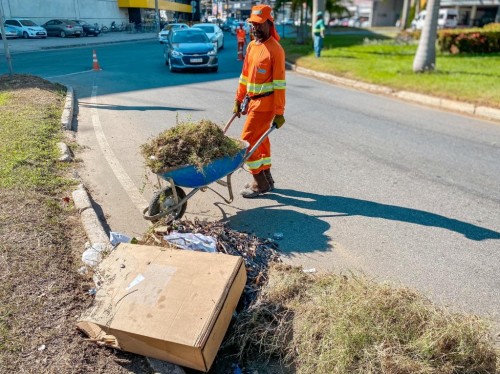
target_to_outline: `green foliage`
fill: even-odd
[[[0,187],[5,188],[20,188],[25,189],[29,188],[52,189],[64,184],[63,180],[57,176],[57,159],[59,154],[57,143],[61,140],[60,117],[62,110],[62,106],[53,104],[47,106],[39,105],[36,101],[31,103],[29,99],[25,100],[23,108],[16,105],[22,94],[19,90],[14,94],[1,93],[0,98]],[[30,96],[37,93],[30,91]],[[62,103],[61,96],[58,100]]]
[[[438,31],[438,44],[441,52],[448,52],[453,54],[464,53],[470,53],[479,54],[500,52],[500,27],[492,26],[491,28],[483,29],[446,30]]]
[[[332,74],[338,76],[389,87],[398,90],[406,90],[426,94],[444,97],[449,99],[500,108],[500,98],[498,94],[498,86],[491,83],[500,80],[499,53],[493,53],[481,55],[452,55],[448,53],[438,53],[436,57],[436,71],[430,74],[413,74],[412,66],[417,47],[416,42],[409,38],[406,42],[401,42],[400,37],[390,37],[386,34],[373,32],[368,34],[364,33],[359,35],[335,33],[327,35],[324,41],[325,47],[320,58],[315,59],[312,44],[298,45],[291,39],[281,40],[286,53],[287,59],[298,66]]]

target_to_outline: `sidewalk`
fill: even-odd
[[[140,40],[154,40],[158,41],[158,33],[139,33],[117,32],[109,32],[107,33],[103,33],[96,37],[92,36],[84,37],[69,37],[65,38],[53,37],[48,37],[45,39],[8,39],[9,50],[11,54],[26,52],[31,52],[62,48],[86,46],[115,43],[139,41]],[[3,39],[0,43],[0,56],[5,54]]]

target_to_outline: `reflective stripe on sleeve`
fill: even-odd
[[[284,80],[274,80],[273,83],[274,90],[284,90],[286,87],[286,81]]]
[[[245,75],[240,75],[239,82],[239,84],[245,85],[246,86],[248,82],[248,77],[244,76]]]

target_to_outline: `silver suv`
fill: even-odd
[[[34,22],[28,19],[15,18],[13,19],[7,19],[4,24],[12,27],[17,30],[18,35],[26,39],[31,38],[47,38],[47,31],[42,27],[38,25]]]

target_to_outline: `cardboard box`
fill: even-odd
[[[126,244],[121,244],[99,264],[97,272],[103,281],[102,287],[98,290],[92,307],[84,312],[77,323],[77,327],[98,343],[138,354],[155,358],[202,371],[208,371],[214,360],[227,329],[246,282],[246,270],[242,257],[166,248]]]

